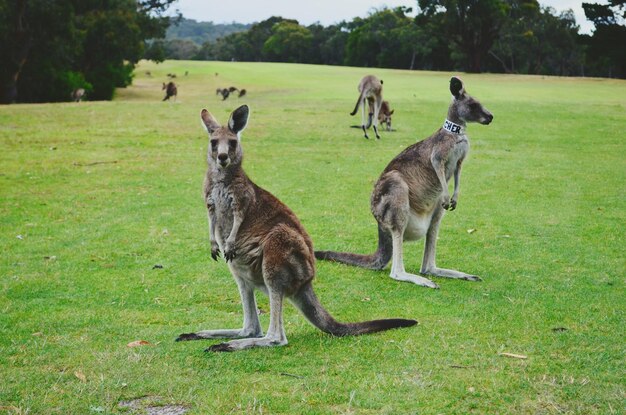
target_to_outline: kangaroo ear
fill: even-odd
[[[463,83],[460,78],[456,77],[452,77],[450,81],[450,91],[454,97],[458,99],[465,92]]]
[[[395,109],[393,110],[391,110],[389,114],[390,115],[392,115],[394,113]]]
[[[201,118],[205,127],[209,134],[213,134],[220,126],[219,124],[213,116],[205,109],[204,108],[201,112]]]
[[[236,134],[238,134],[246,128],[248,120],[249,114],[249,107],[246,105],[242,105],[233,111],[228,122],[228,126],[230,130]]]

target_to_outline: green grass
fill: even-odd
[[[417,318],[420,326],[354,338],[333,338],[316,330],[290,305],[284,310],[288,347],[208,355],[202,350],[214,342],[173,343],[179,332],[241,326],[239,294],[224,262],[215,263],[209,258],[208,229],[201,193],[207,141],[198,113],[206,106],[222,123],[239,103],[248,103],[253,111],[243,138],[245,168],[253,180],[279,197],[297,213],[318,248],[370,253],[375,247],[376,226],[368,207],[373,183],[389,160],[406,146],[431,134],[444,120],[449,100],[447,73],[250,63],[169,62],[159,65],[141,63],[133,87],[119,91],[114,102],[0,106],[0,333],[0,413],[23,414],[129,413],[118,402],[148,395],[163,403],[185,404],[193,414],[598,414],[625,413],[625,303],[626,143],[626,81],[498,75],[463,75],[468,90],[496,115],[491,126],[469,126],[472,150],[464,167],[458,209],[442,219],[437,264],[483,276],[482,284],[438,279],[439,291],[391,281],[387,270],[376,272],[320,261],[315,287],[325,307],[341,321],[389,317]],[[395,109],[393,133],[382,133],[382,141],[364,140],[358,130],[349,128],[360,120],[348,115],[356,99],[359,78],[373,72],[385,81],[385,96]],[[160,86],[167,72],[178,73],[179,94],[177,103],[162,102]],[[406,270],[420,270],[422,242],[405,245]],[[214,89],[233,85],[248,89],[247,98],[219,101]],[[142,338],[153,345],[128,349],[127,343]],[[526,360],[503,357],[501,351],[526,355]],[[259,294],[260,309],[268,311],[267,299]],[[266,329],[269,316],[260,316]]]

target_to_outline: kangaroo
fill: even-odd
[[[175,101],[176,100],[177,94],[177,87],[175,83],[170,81],[166,85],[164,82],[161,89],[166,91],[166,95],[162,101],[164,101],[168,100],[173,96]]]
[[[373,128],[377,139],[381,139],[377,129],[379,113],[383,101],[382,96],[382,87],[383,81],[372,75],[363,77],[358,86],[359,95],[354,110],[350,113],[351,117],[355,115],[361,105],[362,105],[362,122],[361,127],[364,133],[364,138],[369,139],[366,131],[373,124]],[[367,124],[366,125],[365,108],[365,102],[367,101],[369,109]]]
[[[226,100],[229,96],[231,91],[229,89],[225,88],[217,88],[216,91],[216,95],[222,95],[222,101]]]
[[[84,98],[85,94],[85,89],[83,88],[77,88],[72,91],[70,95],[71,95],[72,100],[75,102],[79,102]]]
[[[246,95],[247,92],[246,89],[242,89],[239,91],[238,98],[240,98]]]
[[[391,124],[392,126],[392,120],[391,116],[394,112],[396,110],[390,110],[390,106],[388,101],[383,101],[380,109],[378,117],[379,123],[380,123],[386,126],[386,131],[391,131],[392,129]]]
[[[378,223],[378,249],[373,255],[364,255],[326,251],[315,251],[316,258],[340,262],[372,269],[383,269],[393,256],[390,277],[396,280],[411,282],[424,287],[438,288],[437,284],[428,279],[405,271],[403,259],[403,240],[416,240],[426,237],[423,260],[420,273],[426,275],[475,281],[482,281],[479,277],[454,270],[437,268],[435,258],[439,225],[445,210],[455,210],[458,201],[460,176],[462,163],[469,150],[469,139],[465,132],[466,124],[473,121],[487,126],[493,119],[493,115],[465,91],[463,83],[458,77],[451,77],[450,90],[453,96],[444,125],[431,136],[406,148],[387,165],[374,187],[371,197],[371,210]],[[451,199],[448,190],[448,181],[454,175],[454,191]]]
[[[297,307],[312,324],[324,332],[337,336],[358,335],[418,324],[415,320],[395,319],[376,320],[357,323],[339,323],[322,307],[313,290],[312,283],[315,272],[315,258],[311,239],[294,213],[274,196],[251,181],[242,168],[243,153],[240,135],[248,123],[249,107],[244,105],[233,111],[226,126],[221,126],[206,109],[202,110],[201,117],[210,137],[208,156],[208,169],[204,183],[204,193],[210,227],[211,258],[218,261],[221,251],[238,286],[243,308],[243,329],[210,330],[181,334],[176,341],[222,338],[236,339],[211,346],[205,351],[232,351],[256,347],[287,345],[287,340],[283,325],[282,313],[283,301],[286,297]],[[270,311],[270,322],[268,332],[264,337],[259,321],[254,293],[255,288],[269,295]]]

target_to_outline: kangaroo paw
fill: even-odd
[[[184,341],[199,340],[203,338],[194,333],[183,333],[178,336],[175,341],[177,342],[182,341]]]
[[[210,348],[205,349],[205,352],[231,352],[235,350],[227,343],[221,343],[208,347]]]

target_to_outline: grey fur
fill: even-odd
[[[407,240],[416,240],[426,237],[424,255],[420,273],[426,275],[475,281],[480,281],[480,277],[453,270],[436,267],[436,247],[439,225],[445,210],[454,210],[457,206],[460,184],[461,165],[469,150],[469,139],[464,130],[467,123],[476,122],[486,125],[493,121],[493,115],[475,99],[467,94],[460,78],[452,77],[450,87],[453,99],[448,111],[447,120],[462,126],[460,134],[455,134],[441,128],[428,138],[408,147],[391,161],[382,173],[375,186],[371,198],[371,210],[378,223],[379,233],[379,248],[373,255],[363,255],[330,251],[315,251],[316,258],[335,261],[367,268],[382,269],[392,259],[390,276],[394,279],[432,288],[439,288],[435,283],[426,278],[405,272],[402,241]],[[448,189],[448,181],[454,176],[454,191],[451,198]],[[390,242],[392,255],[388,255]]]
[[[360,105],[362,108],[362,120],[361,127],[364,133],[364,138],[369,139],[366,131],[373,124],[373,128],[377,139],[381,139],[377,129],[379,118],[379,112],[383,103],[382,92],[382,86],[383,82],[373,75],[368,75],[363,77],[358,86],[359,95],[354,109],[349,115],[355,115]],[[366,117],[365,112],[366,102],[368,103],[369,111],[366,125]]]

